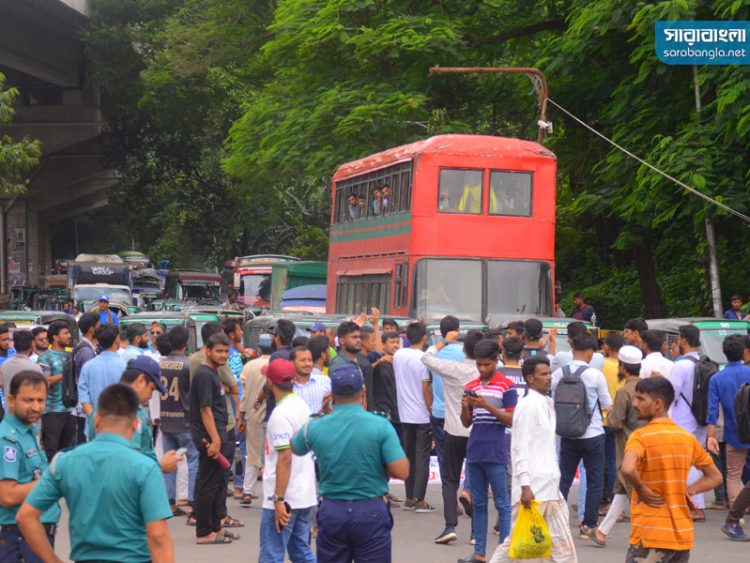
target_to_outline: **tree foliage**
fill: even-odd
[[[125,210],[122,222],[152,254],[187,263],[198,259],[215,263],[230,255],[270,251],[296,253],[305,258],[325,258],[331,175],[340,163],[434,134],[461,132],[535,138],[538,107],[532,88],[523,76],[426,76],[431,66],[539,66],[548,76],[551,98],[622,145],[695,188],[743,212],[749,211],[750,73],[746,67],[714,66],[697,68],[702,110],[696,111],[693,68],[663,65],[654,53],[654,23],[661,19],[749,19],[748,5],[730,0],[669,0],[635,3],[612,0],[453,0],[404,2],[385,0],[99,0],[86,37],[108,103],[106,112],[113,129],[111,154],[124,179],[113,200]],[[555,133],[546,141],[559,157],[557,275],[567,290],[588,293],[606,326],[616,326],[629,316],[708,313],[704,217],[716,225],[724,293],[740,292],[750,261],[740,250],[749,240],[747,227],[604,143],[563,114],[550,107]]]
[[[0,135],[0,196],[8,197],[22,193],[25,189],[23,179],[30,170],[38,164],[41,154],[40,142],[26,138],[16,141],[7,135]],[[5,77],[0,72],[0,126],[9,125],[12,121],[15,114],[13,103],[19,91],[14,88],[4,89]]]

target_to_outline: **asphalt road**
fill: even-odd
[[[461,516],[458,529],[459,540],[448,546],[434,544],[433,539],[443,528],[440,485],[429,485],[427,500],[438,509],[433,513],[421,514],[394,509],[393,552],[393,563],[453,563],[460,557],[471,554],[472,548],[468,543],[469,519]],[[241,539],[229,545],[195,546],[194,528],[186,526],[184,518],[173,519],[170,525],[176,549],[176,561],[180,563],[205,563],[210,561],[218,563],[247,563],[258,559],[260,507],[256,506],[248,508],[240,507],[236,500],[228,499],[229,512],[233,516],[242,520],[246,527],[235,531],[241,533]],[[719,530],[724,518],[724,512],[707,511],[707,522],[696,525],[696,543],[690,560],[699,563],[708,562],[737,563],[750,560],[748,553],[750,545],[730,542]],[[590,541],[581,541],[576,539],[579,562],[584,563],[604,563],[624,561],[630,525],[623,523],[616,526],[606,548],[595,548]],[[67,521],[63,521],[57,540],[57,553],[66,559],[69,554],[69,540],[67,530]],[[403,485],[394,485],[391,492],[403,498]],[[490,535],[489,548],[493,551],[497,544],[497,536]],[[571,503],[577,495],[575,487],[571,492]],[[570,522],[575,525],[575,515]]]

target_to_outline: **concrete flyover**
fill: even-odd
[[[16,138],[27,136],[42,141],[43,156],[39,166],[29,174],[27,192],[19,197],[3,199],[0,215],[0,232],[6,231],[0,249],[0,293],[5,293],[5,280],[37,285],[52,266],[50,224],[105,205],[107,200],[107,191],[118,179],[116,171],[107,168],[104,162],[104,137],[106,126],[100,111],[99,93],[88,81],[88,67],[79,33],[88,20],[89,0],[1,0],[0,5],[0,72],[6,76],[6,85],[18,88],[20,93],[16,101],[16,117],[10,126],[0,129],[0,133]]]

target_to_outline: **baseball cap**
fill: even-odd
[[[327,327],[324,323],[320,321],[316,321],[306,330],[309,332],[315,332],[326,331]]]
[[[103,294],[102,296],[101,294],[98,300],[99,302],[104,301],[108,303],[110,302],[110,300],[108,296]]]
[[[642,363],[643,355],[640,349],[634,346],[630,345],[626,345],[621,347],[618,354],[618,359],[622,362],[628,364],[634,365]]]
[[[130,360],[127,364],[127,369],[134,369],[139,371],[150,377],[155,384],[158,391],[164,394],[168,392],[162,384],[160,379],[161,373],[159,365],[156,361],[149,357],[144,355],[141,355]]]
[[[337,395],[341,395],[345,396],[354,394],[364,386],[364,380],[360,368],[354,364],[348,362],[338,365],[333,369],[329,375],[331,382],[331,388],[333,393]]]
[[[267,377],[272,383],[279,385],[292,383],[295,373],[295,368],[291,361],[279,358],[270,363],[262,368],[261,373]]]

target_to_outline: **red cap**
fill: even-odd
[[[294,379],[295,371],[294,365],[291,361],[283,359],[277,359],[262,368],[261,373],[266,376],[269,380],[275,384],[285,384],[292,383]]]

